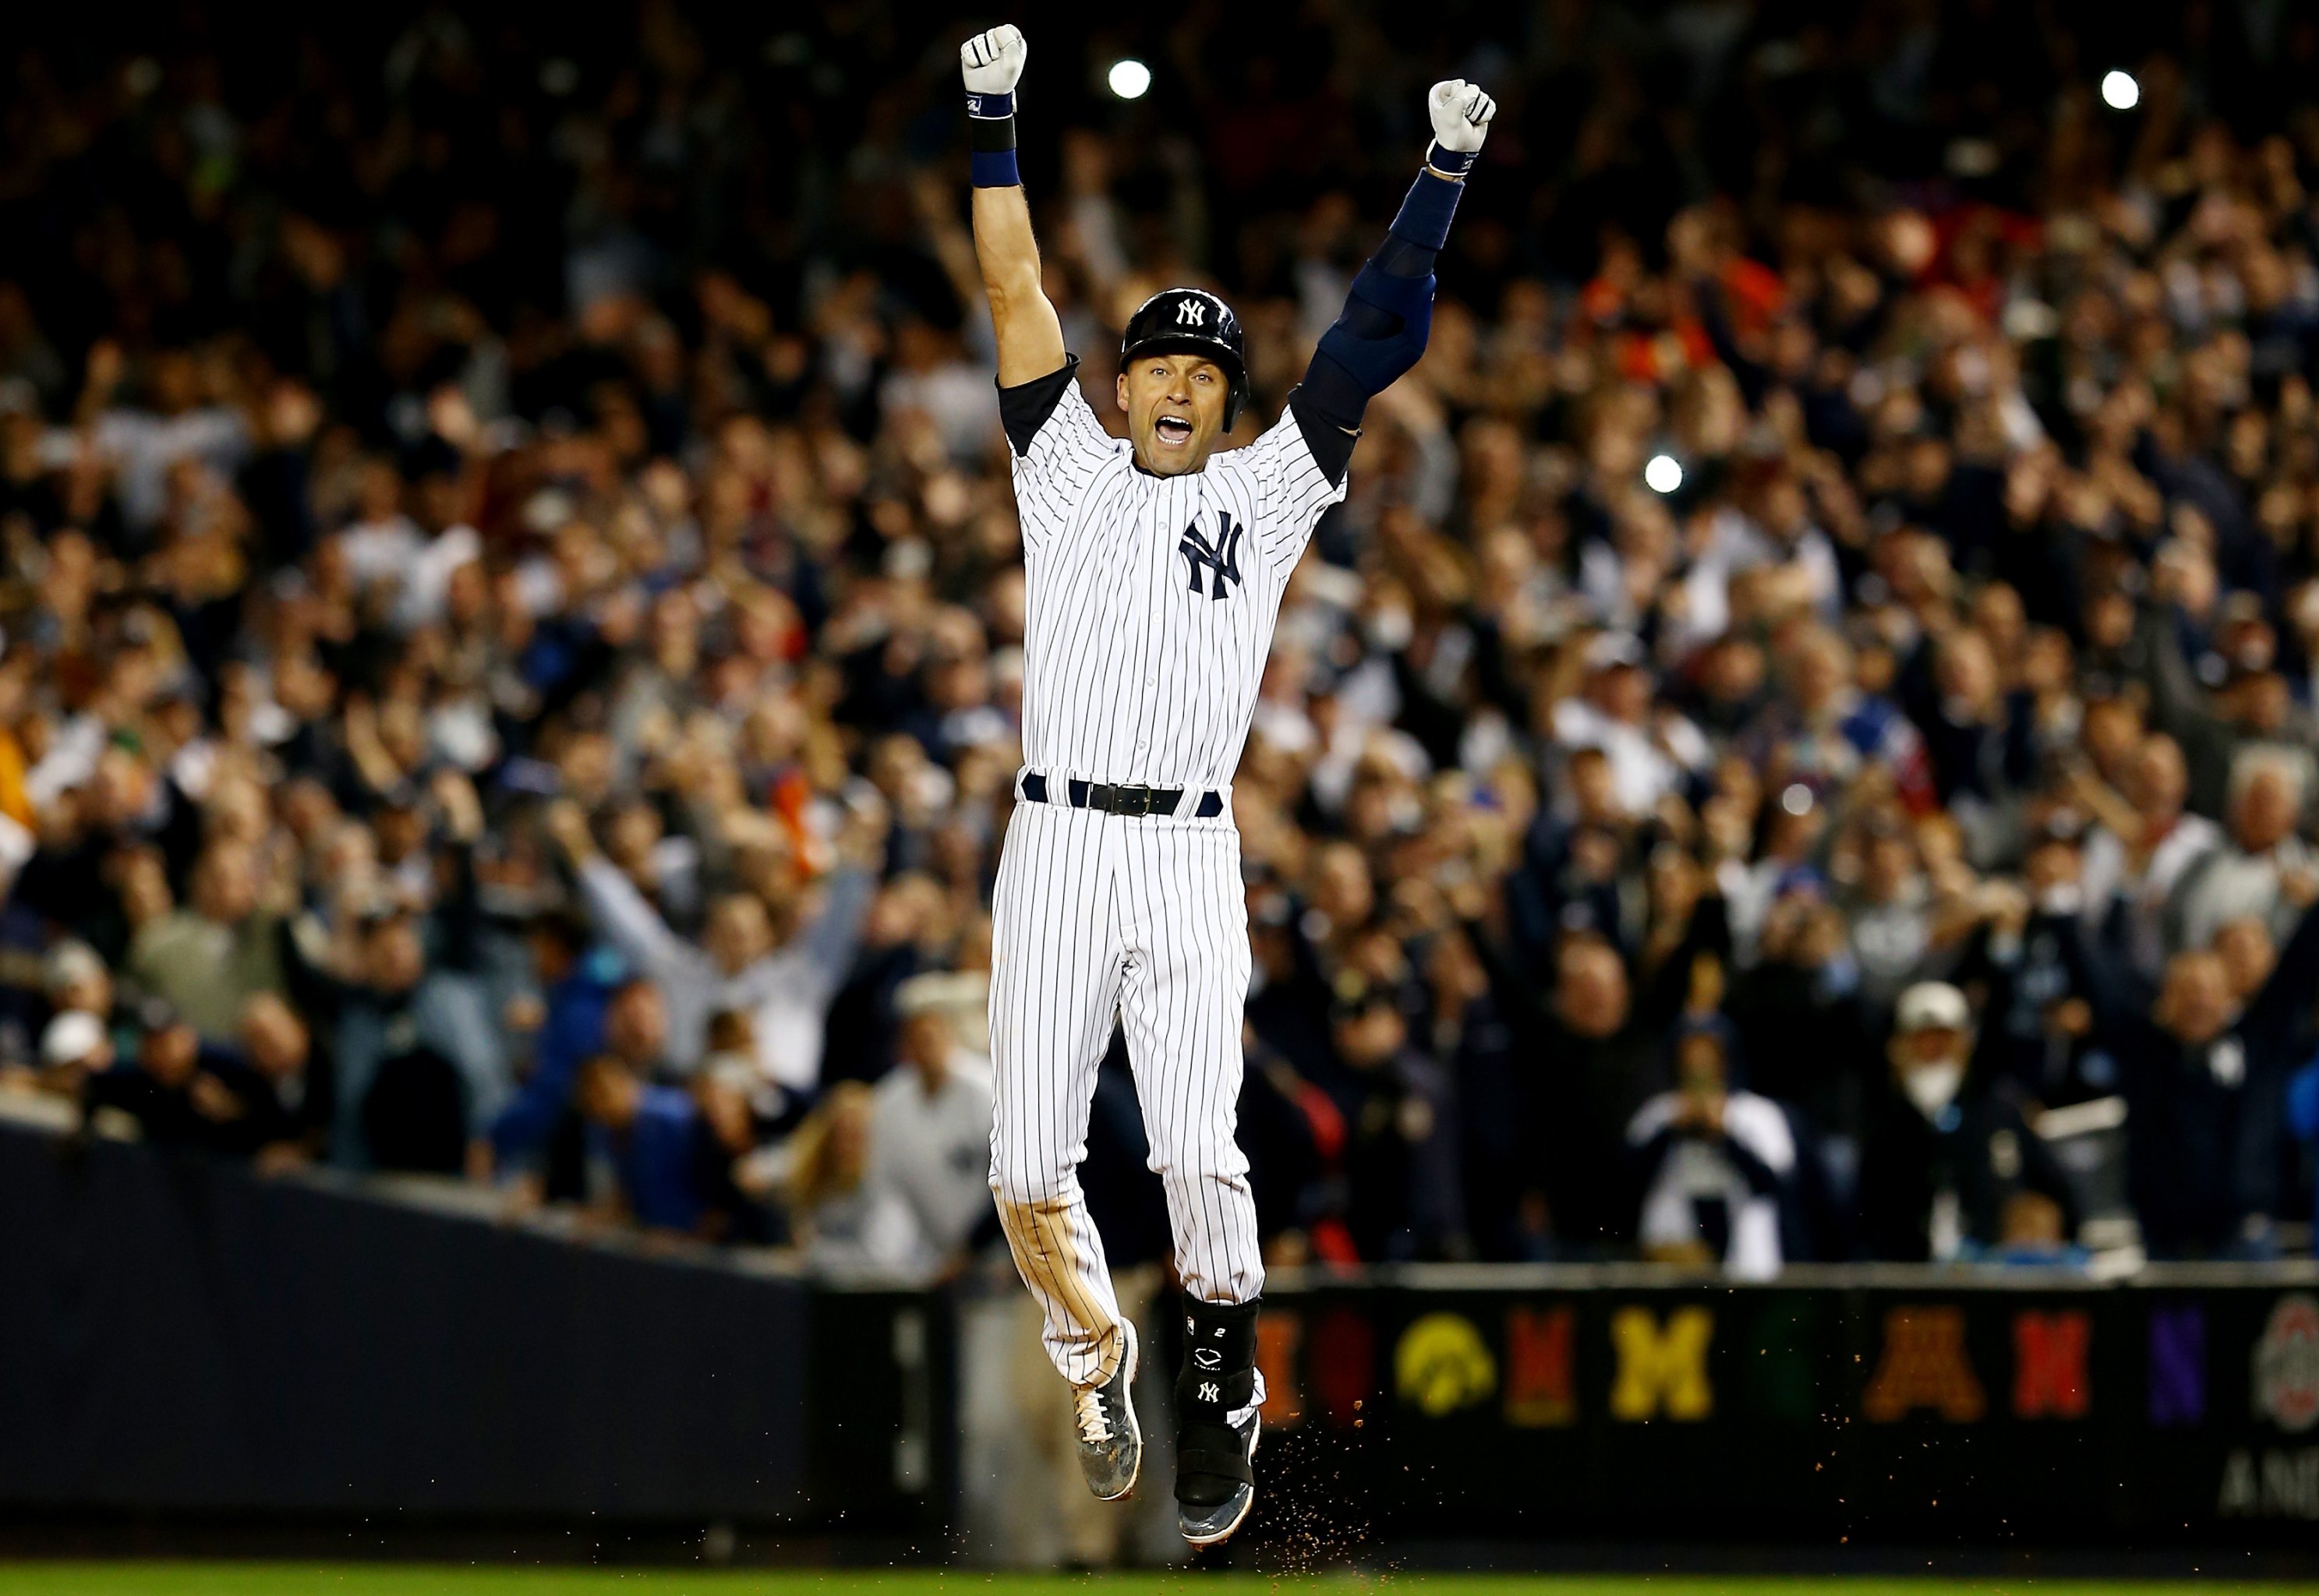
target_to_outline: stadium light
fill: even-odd
[[[1659,494],[1671,494],[1680,487],[1684,477],[1680,464],[1672,456],[1664,453],[1654,455],[1646,465],[1644,474],[1646,484]]]
[[[1146,64],[1133,58],[1127,58],[1114,63],[1107,73],[1107,83],[1110,89],[1118,98],[1130,101],[1139,99],[1148,92],[1151,82],[1151,71]]]
[[[2140,93],[2138,83],[2133,76],[2122,70],[2114,69],[2106,74],[2101,84],[2101,93],[2105,104],[2114,110],[2122,112],[2134,109],[2139,102]]]

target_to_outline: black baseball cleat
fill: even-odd
[[[1202,1549],[1228,1540],[1246,1519],[1255,1501],[1252,1465],[1261,1427],[1260,1414],[1251,1411],[1241,1425],[1200,1425],[1202,1430],[1222,1429],[1223,1436],[1179,1437],[1178,1496],[1179,1530],[1189,1546]],[[1239,1465],[1227,1474],[1187,1468],[1184,1447],[1198,1442],[1204,1448],[1230,1438],[1221,1460]],[[1204,1451],[1195,1461],[1212,1465],[1215,1458]]]
[[[1261,1423],[1255,1411],[1255,1330],[1259,1303],[1213,1303],[1187,1295],[1184,1298],[1185,1359],[1176,1387],[1177,1443],[1175,1494],[1181,1534],[1193,1547],[1212,1546],[1231,1537],[1247,1518],[1254,1501],[1253,1459]]]
[[[1078,1456],[1090,1491],[1101,1501],[1115,1501],[1131,1493],[1139,1477],[1143,1440],[1131,1391],[1139,1359],[1134,1327],[1122,1320],[1123,1350],[1112,1378],[1103,1384],[1075,1388]]]

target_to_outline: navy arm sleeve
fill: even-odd
[[[1402,205],[1385,244],[1356,275],[1343,311],[1321,338],[1304,380],[1288,399],[1308,447],[1332,484],[1342,482],[1367,401],[1414,365],[1427,345],[1434,289],[1433,266],[1446,238],[1462,185],[1427,169],[1419,176]]]

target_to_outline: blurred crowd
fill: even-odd
[[[1418,22],[1330,0],[1253,18],[1198,6],[1141,34],[1032,7],[1024,161],[1055,301],[1105,418],[1119,323],[1147,292],[1184,280],[1224,292],[1251,330],[1252,437],[1277,411],[1421,155],[1423,86],[1453,72],[1486,84],[1504,107],[1445,257],[1428,356],[1371,409],[1350,481],[1290,588],[1233,802],[1255,951],[1241,1125],[1270,1255],[1280,1262],[1648,1257],[1768,1275],[1792,1259],[2263,1256],[2308,1245],[2319,1111],[2319,18],[2254,0],[2202,0],[2151,26],[2087,5],[1882,0],[1839,24],[1779,0],[1436,8]],[[799,1249],[823,1267],[938,1276],[987,1248],[988,892],[1016,764],[1024,585],[966,210],[955,36],[889,5],[847,3],[734,20],[653,3],[581,41],[552,13],[449,6],[264,30],[188,12],[148,41],[54,35],[17,53],[0,114],[0,1090],[71,1099],[91,1126],[239,1159],[457,1176],[613,1223]],[[1164,1252],[1165,1223],[1116,1042],[1090,1128],[1090,1195],[1119,1259]],[[1143,102],[1100,98],[1101,62],[1132,45],[1156,73]],[[2138,107],[2107,110],[2093,84],[2113,61],[2139,76]]]

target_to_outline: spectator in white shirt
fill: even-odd
[[[995,1215],[988,1182],[993,1087],[987,1070],[960,1040],[948,990],[953,977],[919,976],[903,984],[896,998],[903,1021],[899,1063],[876,1087],[871,1120],[870,1180],[897,1192],[915,1217],[926,1251],[940,1267],[954,1263]]]
[[[1719,1262],[1735,1277],[1757,1280],[1775,1276],[1782,1267],[1781,1200],[1797,1155],[1786,1112],[1767,1097],[1728,1087],[1728,1030],[1717,1019],[1686,1023],[1676,1043],[1676,1088],[1647,1101],[1628,1127],[1628,1141],[1639,1167],[1644,1192],[1637,1239],[1647,1258],[1677,1263]]]

